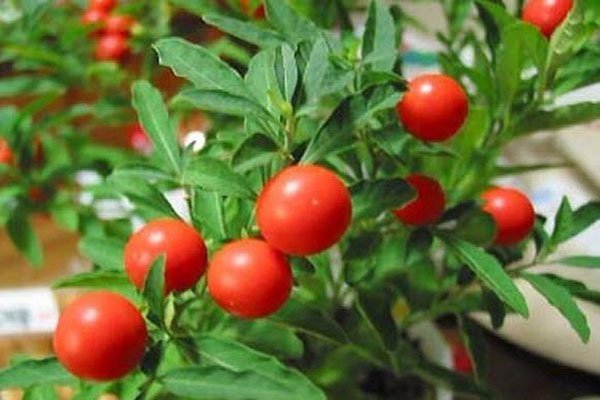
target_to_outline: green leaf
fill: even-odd
[[[515,284],[495,258],[479,248],[465,241],[449,236],[442,236],[442,238],[452,252],[463,262],[469,266],[474,273],[508,305],[518,313],[527,318],[529,314],[527,305],[524,297]]]
[[[302,163],[314,163],[329,156],[334,155],[351,147],[353,138],[352,134],[353,128],[351,118],[352,98],[350,97],[340,103],[340,104],[312,138],[309,143],[305,151],[301,160]]]
[[[600,202],[594,201],[588,203],[573,211],[567,198],[565,196],[555,218],[555,227],[551,239],[550,246],[555,246],[568,240],[578,235],[600,220]]]
[[[50,209],[51,216],[56,223],[65,229],[72,231],[76,231],[79,225],[79,215],[76,209],[72,204],[66,203],[58,203],[52,205]]]
[[[550,243],[554,245],[558,244],[567,240],[571,235],[573,228],[573,221],[574,217],[572,208],[568,199],[566,196],[564,196],[558,211],[555,218],[555,223],[554,230],[551,237]]]
[[[460,1],[448,0],[444,2],[444,6],[449,18],[449,29],[451,38],[457,36],[460,32],[464,24],[467,20],[473,7],[473,0],[466,0]]]
[[[39,267],[43,261],[43,254],[41,244],[35,232],[32,227],[26,214],[22,211],[17,210],[9,218],[6,225],[7,232],[12,242],[32,265]]]
[[[571,326],[577,333],[583,342],[588,343],[590,336],[590,329],[588,325],[587,319],[567,289],[556,283],[552,280],[542,275],[525,274],[520,275],[526,280],[541,294],[547,299],[550,304],[557,308],[560,312],[567,320]]]
[[[381,344],[384,349],[391,350],[395,349],[398,343],[398,329],[391,314],[392,300],[392,296],[384,290],[372,290],[370,291],[361,291],[358,296],[356,304],[359,313],[365,321],[368,328],[373,332],[375,336]]]
[[[238,340],[255,349],[284,359],[299,359],[303,356],[304,350],[304,343],[295,333],[292,329],[283,326],[277,325],[268,320],[245,321],[237,319],[234,323],[239,332],[237,336]]]
[[[171,68],[176,76],[182,77],[190,81],[196,89],[219,92],[242,98],[253,99],[253,96],[249,93],[241,76],[232,68],[203,46],[196,45],[179,38],[166,38],[158,41],[154,46],[158,54],[160,64]]]
[[[275,47],[281,45],[285,40],[276,32],[266,28],[260,27],[253,23],[227,17],[223,15],[211,13],[213,14],[205,14],[202,19],[208,24],[216,26],[220,30],[249,43],[253,44],[259,47],[264,48]]]
[[[241,143],[239,147],[235,151],[232,157],[232,164],[237,172],[241,173],[245,173],[259,167],[270,164],[278,155],[279,147],[272,139],[265,135],[261,134],[256,134],[249,137]]]
[[[591,226],[599,221],[600,221],[600,201],[592,201],[582,206],[575,211],[573,217],[573,227],[570,233],[570,238],[575,236],[586,230]]]
[[[600,26],[600,8],[598,2],[594,0],[579,0],[574,2],[574,5],[567,18],[558,28],[551,37],[545,72],[545,78],[552,83],[555,74],[558,69],[582,48],[597,31]]]
[[[214,365],[189,368],[168,372],[163,380],[165,389],[175,395],[198,399],[215,398],[226,400],[250,400],[255,399],[270,400],[279,400],[283,398],[302,400],[325,400],[325,395],[313,383],[295,369],[288,368],[273,357],[249,348],[237,342],[207,335],[198,339],[197,343],[204,360]]]
[[[523,174],[531,172],[540,171],[557,168],[565,168],[572,167],[572,164],[563,162],[557,163],[546,163],[532,164],[514,165],[504,166],[500,165],[496,167],[496,171],[495,176],[499,177],[503,176]]]
[[[168,201],[157,187],[147,180],[139,179],[126,175],[121,175],[120,170],[116,170],[109,177],[107,181],[109,185],[120,193],[124,195],[135,205],[136,209],[148,217],[153,218],[167,216],[177,218],[178,216]]]
[[[556,261],[556,263],[563,265],[576,267],[587,268],[600,268],[600,256],[573,256],[571,257],[562,258]]]
[[[152,262],[144,283],[143,294],[149,306],[149,312],[154,318],[150,318],[158,322],[161,327],[164,319],[164,306],[166,289],[165,276],[165,264],[166,256],[163,254],[158,257]]]
[[[298,83],[298,69],[296,63],[294,52],[290,46],[285,44],[276,49],[275,56],[275,63],[274,67],[280,91],[286,101],[291,102]]]
[[[271,112],[272,115],[279,116],[280,111],[276,104],[272,101],[272,97],[271,93],[275,92],[279,94],[278,99],[283,99],[283,93],[280,89],[278,80],[274,66],[276,62],[276,49],[268,49],[260,52],[253,57],[248,66],[248,70],[245,77],[245,81],[248,88],[255,96],[263,107]]]
[[[389,10],[383,3],[373,0],[370,5],[363,39],[362,50],[362,54],[365,64],[369,66],[376,71],[384,71],[391,72],[398,56],[396,37],[396,28],[391,14]]]
[[[474,370],[477,381],[482,382],[484,381],[487,375],[487,356],[486,351],[487,343],[481,327],[466,316],[459,315],[460,332],[462,340],[468,352],[470,358],[474,366]]]
[[[301,300],[295,295],[289,299],[281,310],[268,318],[275,323],[286,326],[296,331],[330,342],[337,344],[344,344],[349,341],[343,329],[332,319],[318,308],[311,305]]]
[[[58,395],[55,387],[51,385],[39,385],[31,388],[25,391],[23,395],[23,400],[58,400]],[[73,400],[81,400],[76,398]]]
[[[385,212],[389,212],[404,205],[415,197],[415,191],[406,181],[400,178],[393,178],[391,179],[380,179],[369,181],[361,181],[351,187],[350,191],[352,195],[353,211],[353,217],[355,220],[367,218],[374,218]]]
[[[320,32],[313,22],[296,13],[293,9],[288,6],[286,2],[278,0],[266,0],[265,3],[269,23],[280,32],[290,43],[298,43],[304,40],[311,40]]]
[[[29,360],[21,362],[6,369],[0,372],[0,389],[6,389],[17,388],[26,389],[35,385],[52,384],[61,385],[73,383],[75,380],[60,364],[56,358],[48,358],[39,360]]]
[[[266,110],[253,100],[222,91],[212,90],[204,90],[190,89],[181,92],[173,98],[172,102],[175,104],[186,102],[202,110],[225,114],[243,118],[250,117],[268,121],[272,121],[273,119]]]
[[[546,131],[552,131],[578,124],[590,122],[600,118],[600,103],[585,102],[575,104],[556,108],[549,110],[543,110],[537,111],[533,114],[529,114],[518,123],[514,129],[517,136],[523,135],[535,132]]]
[[[176,136],[173,130],[165,104],[159,91],[146,81],[136,81],[132,87],[133,105],[137,112],[141,125],[150,138],[154,146],[154,150],[165,162],[169,166],[170,170],[179,174],[181,169],[180,162],[180,154]]]
[[[490,316],[490,320],[491,324],[494,329],[499,329],[504,323],[506,315],[506,308],[504,304],[494,292],[486,288],[483,289],[482,298],[483,306]]]
[[[223,198],[218,192],[208,192],[197,189],[193,191],[192,206],[192,217],[196,226],[200,228],[201,231],[206,233],[218,240],[222,240],[228,237],[223,212]]]
[[[95,265],[105,270],[116,270],[121,271],[124,269],[123,254],[124,243],[118,239],[87,235],[80,240],[78,245],[79,251]]]
[[[330,67],[330,62],[328,57],[329,53],[329,49],[326,40],[322,37],[318,37],[311,50],[304,74],[304,88],[307,95],[307,101],[313,101],[322,96],[322,90],[327,72]]]
[[[87,272],[77,274],[62,278],[55,282],[52,287],[57,289],[64,288],[80,288],[103,289],[113,290],[121,293],[124,292],[131,292],[132,288],[132,285],[125,273],[121,271],[103,271]]]
[[[490,214],[478,208],[474,208],[461,216],[457,222],[457,225],[454,231],[458,238],[480,246],[485,246],[490,245],[496,236],[497,229],[494,220]]]
[[[523,59],[521,50],[522,36],[522,32],[517,25],[511,25],[501,31],[501,41],[497,53],[496,74],[498,93],[498,98],[500,99],[504,112],[510,111],[513,100],[518,91],[523,63]]]
[[[226,196],[252,199],[256,197],[256,194],[245,178],[235,172],[225,163],[219,160],[203,156],[199,156],[192,159],[186,166],[183,176],[183,180],[185,184],[199,186],[206,190],[213,191]]]

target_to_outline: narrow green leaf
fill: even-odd
[[[291,102],[298,83],[298,69],[296,63],[294,52],[290,46],[285,44],[276,49],[275,58],[275,63],[274,67],[279,86],[280,91],[286,101]]]
[[[329,156],[334,155],[347,149],[352,146],[351,142],[352,138],[352,124],[349,120],[351,99],[347,98],[341,103],[323,125],[311,139],[305,151],[301,160],[302,163],[314,163]]]
[[[293,388],[272,379],[262,377],[252,371],[236,372],[214,366],[192,367],[184,369],[170,371],[162,380],[165,390],[172,394],[186,398],[203,400],[209,398],[217,398],[225,400],[251,400],[255,399],[270,400],[279,400],[283,398],[298,399],[324,399],[325,396],[305,398],[295,396]]]
[[[573,125],[590,122],[600,118],[600,103],[588,102],[584,102],[576,104],[564,106],[548,110],[540,110],[528,115],[519,122],[514,129],[517,136],[523,135],[535,132],[556,130]]]
[[[228,237],[224,218],[223,203],[223,198],[218,192],[209,192],[197,189],[194,192],[192,200],[192,217],[196,226],[200,228],[201,231],[206,233],[218,240],[222,240]]]
[[[600,256],[571,256],[573,257],[568,257],[557,260],[556,263],[569,266],[585,268],[600,268]]]
[[[319,309],[295,297],[291,297],[287,302],[283,308],[278,312],[268,318],[275,323],[290,327],[296,331],[310,335],[325,341],[332,342],[338,344],[344,344],[349,341],[343,329],[332,319]]]
[[[385,212],[390,212],[395,209],[400,207],[414,198],[415,192],[413,188],[403,179],[397,177],[392,179],[380,179],[369,181],[361,181],[351,187],[350,191],[352,195],[353,205],[353,219],[374,218]]]
[[[210,191],[214,191],[223,195],[235,197],[252,199],[256,197],[256,194],[245,178],[235,172],[225,163],[219,160],[202,156],[203,157],[196,157],[189,162],[185,169],[183,179],[185,184],[195,185]]]
[[[281,359],[299,359],[303,356],[304,350],[304,343],[293,330],[287,327],[275,324],[268,320],[246,321],[237,319],[234,324],[239,333],[236,336],[238,340],[257,350],[277,357]]]
[[[279,147],[272,139],[265,135],[261,134],[256,134],[249,137],[241,143],[239,147],[235,151],[232,157],[232,164],[237,172],[244,173],[259,167],[270,164],[278,155]]]
[[[26,389],[35,385],[54,384],[58,385],[63,384],[70,384],[75,382],[75,378],[66,371],[60,364],[56,358],[47,358],[39,360],[29,360],[21,362],[6,369],[0,372],[0,389],[12,389],[17,388]]]
[[[161,325],[164,318],[164,307],[166,287],[165,278],[165,255],[161,255],[152,262],[144,283],[143,294],[149,306],[149,311]]]
[[[577,333],[583,342],[588,343],[590,336],[590,329],[588,325],[587,319],[567,289],[556,283],[552,280],[542,275],[537,275],[524,273],[521,276],[526,280],[541,294],[547,299],[550,304],[557,308],[560,312],[567,320],[571,326]]]
[[[253,97],[248,91],[241,76],[231,67],[206,48],[191,43],[179,38],[166,38],[158,41],[154,46],[158,54],[160,64],[171,68],[175,74],[188,80],[198,89],[220,92],[243,98],[252,99]]]
[[[297,43],[304,40],[311,40],[317,35],[319,31],[316,25],[311,21],[296,13],[286,2],[278,0],[266,0],[265,3],[269,23],[276,29],[291,43]]]
[[[391,314],[392,300],[391,295],[384,290],[372,290],[370,291],[361,291],[358,296],[356,304],[359,313],[375,336],[384,348],[388,350],[394,350],[398,343],[398,329]]]
[[[120,271],[112,271],[104,271],[86,272],[73,275],[58,280],[53,284],[53,288],[75,288],[110,289],[120,292],[132,289],[131,283],[125,273]]]
[[[11,240],[17,248],[33,266],[40,267],[43,261],[43,253],[40,241],[32,227],[26,214],[22,211],[17,210],[9,218],[6,224],[7,232]]]
[[[80,240],[78,245],[79,251],[95,265],[105,270],[114,270],[121,271],[124,269],[123,252],[124,243],[118,239],[87,235]]]
[[[573,231],[574,217],[572,208],[568,199],[566,196],[564,196],[558,211],[555,218],[555,224],[553,232],[551,238],[551,243],[554,245],[561,243],[565,241],[571,237],[571,232]]]
[[[276,400],[284,398],[303,400],[325,400],[325,395],[313,383],[295,369],[288,368],[273,357],[252,349],[238,342],[213,336],[206,335],[198,338],[197,343],[204,361],[212,365],[176,370],[167,373],[163,380],[166,390],[176,395],[197,399],[216,398],[227,400],[249,400],[253,399]]]
[[[237,372],[250,371],[266,379],[270,379],[295,388],[293,394],[299,398],[319,398],[323,395],[318,388],[297,370],[287,367],[279,361],[273,356],[260,352],[234,340],[226,339],[212,335],[203,335],[197,341],[202,356],[209,362],[227,369]],[[269,321],[265,321],[265,326],[271,325]]]
[[[600,201],[592,201],[582,206],[576,210],[573,215],[573,227],[570,233],[569,238],[573,237],[588,229],[592,225],[600,221]]]
[[[370,5],[363,39],[362,54],[365,63],[374,70],[391,72],[396,61],[398,55],[396,39],[396,28],[391,14],[388,8],[381,2],[373,0]]]
[[[524,297],[515,284],[495,258],[479,248],[469,243],[453,237],[447,236],[443,236],[442,238],[453,253],[466,264],[470,267],[473,272],[508,305],[514,310],[526,318],[529,314],[528,308]]]
[[[181,92],[172,99],[173,103],[187,102],[202,110],[225,114],[243,118],[250,117],[269,121],[273,120],[267,111],[256,102],[247,98],[221,91],[213,90],[202,90],[193,89],[189,90],[185,90]]]
[[[119,171],[115,170],[112,175],[108,177],[108,184],[120,193],[124,195],[133,203],[137,210],[146,216],[152,218],[162,217],[167,216],[177,218],[178,216],[171,205],[158,188],[150,182],[146,180],[134,178],[130,176],[124,176],[120,175]]]
[[[488,313],[490,317],[490,321],[493,328],[497,329],[501,328],[504,322],[506,315],[506,308],[504,304],[494,292],[486,288],[483,289],[482,299],[483,305],[485,309]]]
[[[155,151],[166,163],[173,172],[180,173],[180,154],[176,136],[173,130],[165,104],[159,91],[146,81],[136,81],[132,87],[133,105],[137,112],[141,124],[145,131],[149,136],[154,146]]]
[[[244,41],[255,45],[262,48],[276,47],[282,44],[285,40],[276,32],[262,27],[258,27],[255,23],[243,21],[218,14],[211,13],[213,14],[205,14],[202,19],[209,24],[217,27],[222,31],[227,33]]]
[[[276,104],[272,101],[272,97],[271,93],[275,91],[280,95],[276,97],[283,99],[283,95],[280,89],[274,66],[276,62],[276,49],[268,49],[260,52],[253,57],[249,63],[247,72],[244,79],[248,88],[255,96],[263,107],[269,111],[273,116],[280,116],[280,111]]]

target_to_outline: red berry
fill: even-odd
[[[270,245],[287,254],[300,255],[308,255],[320,252],[328,248],[340,240],[351,222],[352,208],[350,195],[344,184],[334,173],[323,167],[311,165],[297,165],[285,169],[267,183],[260,194],[257,204],[257,220],[262,235]]]
[[[413,174],[405,179],[416,190],[416,198],[401,208],[394,211],[397,218],[404,223],[408,225],[417,226],[432,224],[438,221],[444,212],[446,200],[444,191],[440,184],[435,180],[425,175]]]
[[[89,9],[83,14],[82,19],[82,23],[86,25],[97,24],[98,24],[102,23],[105,19],[107,15],[106,11],[98,9]]]
[[[129,44],[126,36],[119,34],[105,34],[100,37],[97,43],[96,50],[96,59],[100,61],[120,61],[129,53]]]
[[[485,202],[483,210],[489,213],[496,223],[497,229],[495,244],[504,246],[516,244],[529,235],[533,228],[535,223],[535,211],[529,199],[522,193],[516,189],[508,188],[493,188],[486,191],[482,196]]]
[[[104,32],[107,34],[118,34],[129,35],[133,26],[134,26],[136,22],[134,18],[126,15],[113,15],[115,14],[107,16],[104,22]]]
[[[8,165],[12,165],[14,162],[14,156],[9,144],[5,139],[1,138],[0,139],[0,164]]]
[[[230,243],[226,245],[214,255],[207,273],[207,281],[209,292],[215,301],[224,309],[230,313],[242,318],[260,318],[275,312],[285,303],[290,294],[293,283],[291,269],[284,255],[262,240],[247,239]]]
[[[473,373],[473,366],[470,357],[466,348],[460,342],[452,346],[453,365],[455,371],[467,374]]]
[[[164,218],[151,221],[140,230],[132,235],[126,245],[124,254],[125,268],[130,279],[134,285],[141,289],[151,266],[152,262],[161,255],[166,256],[165,269],[165,291],[168,293],[172,291],[182,291],[192,288],[203,274],[207,263],[207,251],[202,237],[195,229],[181,220],[169,218]]]
[[[462,127],[468,115],[469,107],[468,97],[461,85],[449,76],[437,74],[423,75],[412,80],[409,84],[408,90],[396,107],[399,118],[407,131],[418,139],[429,142],[439,142],[448,140],[458,133]]]
[[[92,9],[101,10],[105,12],[109,12],[110,11],[117,6],[118,2],[118,0],[90,0],[88,6],[89,9]]]
[[[524,6],[522,19],[536,26],[546,38],[550,38],[554,32],[562,23],[565,20],[573,6],[573,0],[531,0]]]
[[[129,131],[129,142],[131,147],[138,152],[144,154],[148,154],[152,152],[153,146],[151,141],[141,125],[138,122],[131,127]]]
[[[135,306],[122,296],[111,292],[101,291],[87,294],[77,299],[65,309],[60,318],[53,339],[54,349],[59,360],[72,374],[80,378],[97,381],[108,381],[122,378],[135,369],[140,362],[144,354],[147,341],[147,331],[144,319]]]

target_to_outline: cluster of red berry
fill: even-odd
[[[398,117],[407,131],[418,139],[428,142],[439,142],[449,140],[459,132],[468,116],[469,108],[468,97],[461,85],[449,76],[441,75],[424,75],[411,80],[408,90],[397,106]],[[535,221],[535,213],[532,205],[528,198],[518,190],[511,188],[491,188],[482,195],[484,203],[483,210],[489,213],[495,221],[497,230],[495,241],[496,245],[513,245],[523,240],[532,231]],[[398,219],[408,225],[417,226],[432,224],[438,221],[444,212],[446,200],[444,190],[437,180],[421,174],[412,174],[406,180],[415,188],[417,195],[413,201],[395,212]]]
[[[264,317],[278,310],[289,297],[293,284],[292,272],[286,255],[307,256],[321,252],[338,242],[350,225],[352,210],[350,194],[341,179],[326,168],[308,165],[297,165],[286,168],[265,185],[258,199],[256,210],[257,220],[263,239],[241,239],[228,244],[214,254],[207,273],[208,292],[220,306],[231,314],[244,318]],[[83,296],[64,311],[54,337],[55,350],[60,361],[76,376],[94,380],[112,380],[124,376],[137,366],[144,354],[148,336],[145,322],[140,312],[122,296],[107,292],[95,292]],[[130,237],[124,253],[126,271],[133,284],[142,289],[153,260],[160,255],[165,255],[165,292],[182,291],[193,288],[204,273],[209,260],[203,237],[192,227],[178,219],[158,219],[150,222]],[[449,140],[461,130],[469,114],[469,99],[463,87],[453,79],[444,75],[423,75],[411,81],[408,90],[397,106],[398,116],[406,131],[422,141],[441,142]],[[530,234],[535,222],[535,213],[530,201],[523,193],[511,188],[491,188],[482,195],[483,209],[493,217],[497,227],[495,244],[504,246],[518,243]],[[446,202],[444,190],[438,181],[428,176],[413,174],[406,179],[415,189],[417,198],[394,212],[398,219],[411,227],[437,223],[444,211]],[[107,17],[107,13],[115,6],[116,0],[92,0],[84,19],[89,23],[104,22],[97,56],[101,59],[118,59],[127,51],[126,36],[131,24],[127,17],[117,16]],[[565,18],[572,6],[572,0],[531,0],[524,9],[523,19],[537,26],[548,38]],[[12,154],[4,141],[0,141],[0,163],[12,163]],[[249,13],[248,1],[242,1],[242,8]],[[456,366],[460,369],[470,370],[470,366]],[[116,23],[109,18],[125,18]],[[92,345],[97,351],[87,351]]]
[[[88,7],[82,18],[82,22],[86,25],[90,25],[94,27],[93,34],[96,41],[95,57],[98,61],[122,61],[128,54],[130,49],[129,42],[129,37],[136,22],[131,16],[112,13],[113,9],[117,6],[118,0],[90,0]]]

